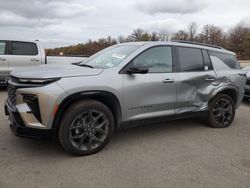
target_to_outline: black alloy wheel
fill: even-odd
[[[233,100],[230,96],[223,94],[219,94],[212,100],[209,106],[208,122],[211,127],[218,128],[223,128],[227,127],[231,125],[234,119],[235,115],[235,104]]]
[[[58,135],[59,141],[63,149],[67,152],[72,154],[81,156],[95,153],[101,150],[109,141],[114,131],[114,118],[112,113],[108,107],[98,101],[92,100],[84,100],[71,105],[66,111],[63,115],[63,117],[59,126]]]
[[[70,140],[72,145],[80,150],[89,151],[87,150],[92,150],[99,147],[103,141],[107,138],[109,130],[109,123],[108,119],[105,114],[99,111],[95,110],[91,110],[84,112],[75,118],[70,128],[69,134]]]

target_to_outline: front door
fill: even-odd
[[[176,101],[176,89],[175,80],[177,80],[177,74],[173,72],[173,65],[172,48],[169,46],[159,46],[150,48],[145,51],[135,58],[128,67],[133,66],[146,66],[149,68],[149,72],[145,74],[124,74],[123,89],[123,102],[124,120],[127,121],[138,120],[148,118],[162,117],[163,116],[174,114],[175,107]]]

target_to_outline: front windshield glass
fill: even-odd
[[[117,45],[110,47],[99,52],[80,64],[81,65],[89,65],[93,67],[94,68],[99,68],[104,69],[111,68],[118,65],[127,57],[135,51],[141,46],[139,45]]]
[[[246,66],[248,67],[244,67],[243,70],[250,71],[250,66]]]

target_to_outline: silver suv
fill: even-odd
[[[77,65],[44,65],[17,70],[12,72],[8,84],[8,96],[5,106],[5,113],[9,116],[11,129],[16,135],[33,137],[50,136],[57,136],[62,147],[66,151],[76,155],[88,155],[99,151],[107,144],[115,130],[133,125],[160,122],[176,118],[198,117],[203,116],[211,127],[218,128],[228,127],[233,122],[235,115],[235,110],[239,105],[243,97],[246,80],[246,75],[241,70],[235,54],[220,47],[188,42],[141,42],[120,44],[107,48],[92,56],[88,60]]]

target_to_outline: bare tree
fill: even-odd
[[[172,38],[172,40],[188,40],[189,38],[188,33],[185,31],[183,30],[178,31],[177,34],[176,32]]]
[[[108,36],[106,39],[107,42],[110,46],[113,42],[113,40],[111,36]]]
[[[238,55],[239,59],[250,59],[250,28],[243,25],[245,24],[240,23],[232,28],[225,33],[222,28],[214,25],[206,25],[202,27],[201,32],[198,32],[197,24],[194,22],[189,24],[186,28],[175,33],[171,38],[173,40],[188,40],[200,42],[214,45],[218,45],[235,52]],[[47,55],[57,55],[61,53],[61,52],[66,55],[92,55],[98,51],[103,49],[114,44],[119,43],[135,41],[168,41],[170,37],[169,33],[163,31],[159,32],[156,31],[151,33],[146,32],[141,29],[135,29],[129,36],[124,36],[120,35],[117,40],[109,36],[105,38],[101,38],[96,40],[89,40],[85,43],[80,43],[76,45],[72,45],[67,47],[61,47],[53,49],[46,49]]]
[[[192,22],[188,24],[186,28],[188,36],[188,40],[193,41],[195,40],[195,37],[197,33],[198,27],[196,22]]]
[[[249,29],[241,25],[243,24],[239,24],[229,30],[229,48],[235,52],[240,56],[241,56],[244,50],[244,45],[243,45],[249,31]]]
[[[158,33],[154,32],[150,35],[150,40],[153,41],[159,41],[159,38]]]
[[[240,58],[248,60],[250,59],[250,28],[248,28],[248,33],[247,31],[246,37],[243,43],[244,52],[243,50],[242,54],[242,57]]]
[[[206,25],[204,26],[203,26],[202,30],[198,37],[197,36],[197,41],[204,43],[215,45],[226,46],[225,41],[226,43],[226,36],[222,29],[219,27],[212,25]]]
[[[126,38],[122,35],[120,35],[120,37],[119,35],[117,39],[118,43],[122,43],[126,42]]]
[[[131,35],[131,38],[135,41],[142,41],[143,39],[144,31],[141,29],[137,29],[133,31]]]
[[[157,34],[159,35],[159,40],[162,41],[168,41],[170,36],[168,32],[166,31],[161,31]]]

